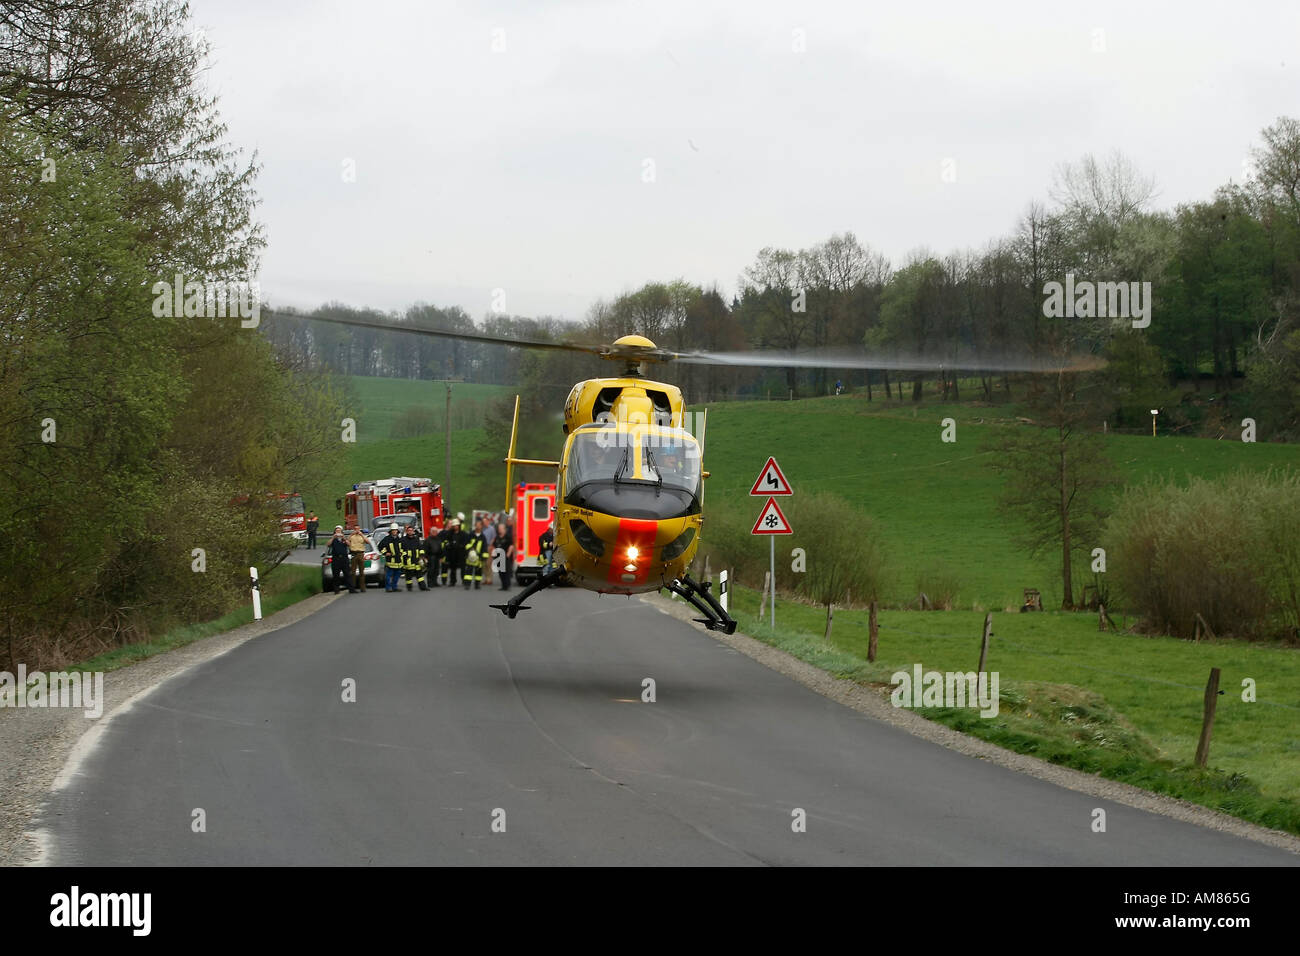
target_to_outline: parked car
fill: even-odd
[[[380,540],[389,533],[390,524],[398,524],[398,534],[404,534],[407,525],[414,525],[419,533],[423,536],[419,515],[412,513],[400,513],[400,514],[384,516],[378,519],[379,526],[375,531],[375,537]]]
[[[382,587],[384,572],[384,563],[382,557],[378,552],[374,538],[368,531],[362,530],[366,537],[367,545],[365,556],[365,566],[363,587],[368,587],[372,583],[376,586]],[[333,590],[333,579],[330,556],[327,549],[321,552],[322,592],[329,592]]]

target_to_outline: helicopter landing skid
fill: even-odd
[[[720,630],[728,634],[733,634],[738,624],[711,595],[709,582],[701,585],[692,580],[688,575],[684,574],[678,579],[663,586],[681,597],[706,616],[694,620],[711,630]]]
[[[558,582],[565,575],[565,567],[557,566],[535,578],[522,592],[512,597],[506,604],[493,604],[489,606],[499,610],[509,618],[513,620],[519,611],[531,608],[522,602],[532,595]]]

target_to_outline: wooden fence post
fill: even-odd
[[[987,612],[982,632],[981,645],[977,672],[977,676],[984,672],[988,651],[992,625],[992,616],[991,612]]]
[[[831,633],[833,620],[833,604],[828,602],[827,607],[826,629],[825,627],[824,641],[825,640],[829,641]]]
[[[869,611],[869,636],[868,661],[874,663],[877,654],[878,634],[877,609],[877,603],[874,599],[870,604]]]
[[[1196,766],[1204,768],[1207,764],[1219,690],[1220,669],[1216,667],[1211,669],[1210,675],[1205,691],[1203,724],[1195,758]]]

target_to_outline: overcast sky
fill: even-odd
[[[1031,199],[1047,199],[1056,164],[1120,149],[1156,180],[1161,208],[1208,197],[1219,184],[1238,179],[1260,129],[1284,114],[1300,115],[1300,3],[1137,3],[751,2],[571,2],[467,3],[192,0],[194,21],[214,46],[209,76],[233,143],[260,155],[260,215],[269,240],[259,279],[268,302],[310,308],[331,300],[398,311],[416,301],[461,306],[477,319],[487,314],[500,288],[508,313],[581,318],[593,301],[676,276],[732,293],[739,274],[762,246],[806,247],[847,229],[898,264],[910,250],[978,247],[1008,232]]]

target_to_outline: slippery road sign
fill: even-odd
[[[793,493],[788,482],[773,457],[769,457],[765,466],[750,491],[750,496],[789,496]]]
[[[754,535],[769,535],[792,534],[793,530],[774,498],[769,497],[751,532]]]

